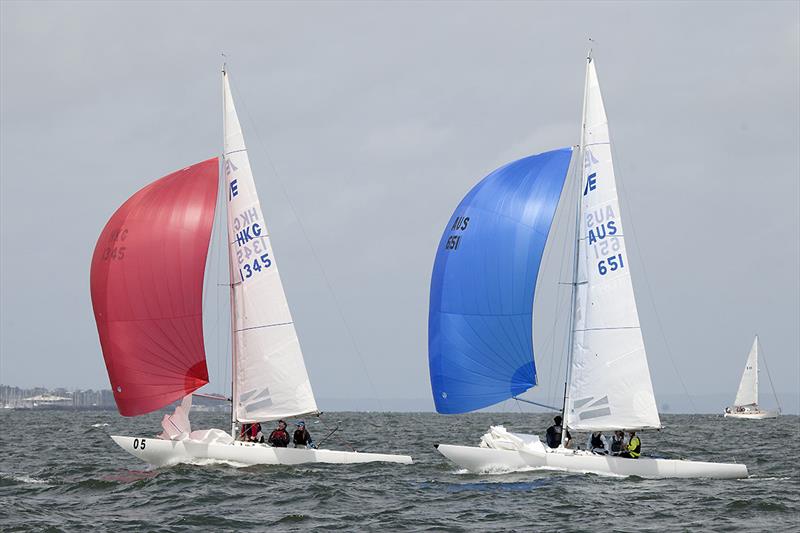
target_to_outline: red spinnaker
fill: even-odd
[[[218,158],[213,158],[168,175],[143,188],[124,203],[112,216],[98,239],[91,264],[91,296],[102,349],[118,411],[125,416],[135,416],[156,410],[190,393],[208,382],[203,335],[202,312],[203,281],[214,216],[218,184]]]

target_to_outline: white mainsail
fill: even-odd
[[[739,386],[734,405],[739,406],[753,405],[758,403],[758,336],[756,336],[748,356],[746,364]]]
[[[224,151],[223,170],[227,186],[229,256],[233,289],[233,318],[234,352],[233,407],[235,420],[242,422],[265,421],[317,412],[317,408],[298,339],[281,280],[258,197],[240,125],[232,97],[227,73],[223,71],[224,115]]]
[[[623,429],[659,428],[660,424],[633,291],[613,167],[607,119],[593,60],[589,59],[587,70],[583,136],[584,159],[579,224],[578,274],[573,326],[574,332],[565,415],[567,427],[577,430],[592,431]]]

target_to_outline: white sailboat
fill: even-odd
[[[780,410],[772,411],[762,410],[758,404],[758,384],[759,370],[758,366],[759,350],[759,340],[757,335],[756,335],[751,348],[739,386],[735,400],[734,405],[725,409],[724,417],[730,418],[751,419],[759,419],[778,418]]]
[[[532,310],[536,279],[546,240],[567,173],[572,149],[562,149],[519,160],[493,172],[470,191],[452,216],[438,250],[432,280],[429,331],[429,358],[432,386],[437,409],[441,413],[469,412],[517,396],[537,384],[533,352]],[[590,53],[587,63],[577,183],[576,229],[568,364],[563,412],[564,426],[573,431],[645,430],[661,427],[653,390],[631,279],[614,173],[607,120],[594,63]],[[502,469],[538,468],[653,478],[735,478],[748,476],[745,465],[641,457],[632,459],[561,447],[550,449],[534,435],[512,433],[495,426],[481,439],[480,447],[445,444],[437,445],[438,452],[462,467],[478,472]]]
[[[411,464],[412,458],[404,455],[298,448],[278,448],[258,443],[237,441],[238,425],[319,414],[258,197],[241,128],[231,94],[227,70],[223,69],[224,149],[221,165],[217,157],[163,177],[135,194],[112,216],[100,237],[93,257],[91,279],[93,304],[103,352],[118,409],[126,417],[152,412],[182,398],[174,414],[163,417],[163,433],[158,436],[111,436],[127,452],[153,465],[212,459],[245,464],[359,463],[378,461]],[[224,184],[227,224],[233,354],[231,432],[216,429],[192,431],[189,416],[192,392],[208,382],[202,326],[202,296],[204,275],[219,181]]]

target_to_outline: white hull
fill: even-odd
[[[780,414],[778,412],[770,411],[753,411],[749,412],[739,412],[741,413],[733,412],[728,412],[724,413],[724,417],[729,418],[747,419],[756,420],[777,418]]]
[[[549,469],[572,472],[622,476],[636,476],[644,478],[715,478],[719,479],[747,477],[748,473],[746,466],[742,464],[715,463],[680,460],[644,458],[633,459],[594,454],[587,451],[562,449],[543,452],[516,451],[477,447],[441,444],[437,446],[439,452],[453,462],[472,472],[483,473],[501,470],[508,471],[532,468]]]
[[[411,456],[316,449],[284,448],[274,448],[264,444],[236,442],[232,443],[209,443],[191,439],[175,440],[167,440],[156,438],[142,438],[123,436],[112,436],[113,440],[127,452],[144,461],[155,466],[160,466],[206,460],[224,461],[249,465],[292,465],[310,463],[351,464],[355,463],[382,462],[412,464]]]

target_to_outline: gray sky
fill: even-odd
[[[226,53],[257,183],[313,385],[319,398],[430,398],[427,364],[427,304],[433,257],[442,230],[457,203],[475,182],[501,164],[526,155],[577,143],[587,35],[596,39],[595,57],[609,117],[625,225],[637,234],[631,265],[656,395],[682,394],[675,366],[691,394],[722,393],[733,398],[754,333],[759,333],[776,389],[797,395],[800,385],[800,137],[800,10],[798,2],[620,3],[145,3],[0,2],[0,117],[1,235],[0,382],[24,386],[108,387],[89,297],[89,263],[96,239],[111,213],[134,192],[153,179],[221,152],[220,50]],[[553,401],[563,390],[563,367],[550,342],[558,294],[558,256],[565,234],[556,230],[537,298],[536,346],[540,386],[530,398]],[[218,338],[215,317],[208,330],[207,353],[216,391],[225,388],[225,344]],[[311,248],[282,191],[282,182],[336,295],[365,361],[356,356]],[[380,402],[364,402],[363,408],[380,408]]]

